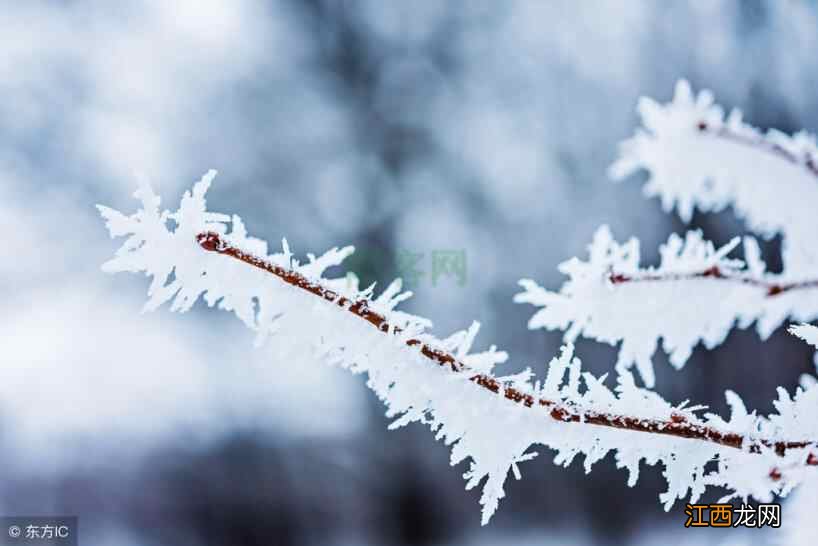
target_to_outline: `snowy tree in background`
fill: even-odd
[[[744,123],[736,110],[726,116],[707,91],[694,97],[687,82],[679,82],[674,99],[665,106],[644,98],[639,106],[644,128],[624,144],[611,173],[617,180],[643,168],[650,174],[644,193],[661,197],[663,207],[689,221],[694,207],[707,212],[730,206],[762,238],[780,234],[785,239],[783,272],[768,273],[754,238],[743,239],[744,260],[730,257],[739,240],[718,248],[695,231],[669,237],[657,267],[641,267],[638,240],[617,243],[606,226],[598,229],[585,260],[574,258],[559,266],[568,279],[556,293],[525,279],[515,301],[539,306],[528,327],[564,330],[565,346],[540,375],[531,370],[504,376],[500,368],[508,356],[493,346],[483,352],[472,351],[479,323],[444,338],[433,336],[429,320],[396,309],[409,296],[398,279],[376,296],[374,286],[361,289],[354,274],[329,279],[324,273],[353,253],[352,247],[336,248],[300,263],[283,240],[281,251],[271,253],[265,241],[249,236],[240,217],[206,211],[205,195],[216,174],[211,170],[185,194],[177,211],[162,210],[159,197],[144,183],[136,193],[143,206],[131,216],[99,206],[112,236],[128,237],[104,271],[143,272],[152,278],[146,310],[152,310],[169,301],[172,311],[188,311],[200,297],[210,306],[230,311],[256,333],[258,343],[272,342],[284,362],[309,352],[330,363],[367,376],[367,385],[385,402],[392,429],[414,422],[426,423],[452,450],[452,465],[468,459],[467,489],[482,485],[483,524],[487,523],[497,508],[509,472],[520,480],[520,463],[537,457],[536,444],[556,450],[555,462],[565,466],[582,453],[586,470],[613,450],[618,466],[627,470],[629,486],[637,482],[641,462],[663,465],[668,486],[659,499],[667,510],[679,499],[697,500],[709,485],[728,488],[726,499],[753,497],[765,503],[814,477],[818,463],[818,388],[813,377],[804,377],[795,394],[778,387],[774,414],[762,417],[747,409],[738,395],[728,390],[729,419],[705,412],[703,406],[669,403],[654,391],[653,356],[659,342],[675,367],[682,367],[699,341],[709,349],[720,344],[732,328],[754,325],[763,338],[787,320],[804,323],[818,318],[818,252],[811,248],[812,204],[818,202],[818,150],[811,135],[763,134]],[[583,370],[572,345],[579,336],[620,345],[614,385]],[[800,323],[789,331],[818,347],[818,327]]]

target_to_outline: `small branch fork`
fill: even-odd
[[[565,422],[575,422],[641,432],[665,435],[709,442],[732,448],[747,450],[752,453],[759,453],[764,448],[771,448],[779,455],[784,455],[787,450],[803,448],[817,444],[809,441],[775,441],[755,439],[745,445],[745,437],[739,434],[724,432],[708,426],[690,422],[684,415],[674,413],[669,421],[649,419],[584,410],[563,402],[539,398],[501,383],[489,375],[477,374],[468,378],[475,384],[496,394],[502,394],[504,398],[527,407],[539,406],[545,409],[553,420]],[[304,290],[333,304],[370,323],[381,332],[394,335],[400,333],[401,329],[389,324],[384,316],[371,309],[366,300],[353,301],[308,279],[299,273],[273,264],[230,244],[219,233],[205,232],[197,235],[197,242],[203,249],[236,259],[278,277],[281,281]],[[417,339],[409,339],[405,342],[408,347],[415,347],[427,358],[458,373],[468,372],[468,367],[450,354],[429,345]],[[818,466],[818,456],[810,452],[805,464]],[[774,468],[770,473],[771,480],[781,479],[781,472]],[[613,282],[627,282],[627,278]]]

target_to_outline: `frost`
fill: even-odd
[[[669,488],[659,496],[666,509],[688,495],[694,502],[710,484],[728,487],[732,496],[768,499],[775,494],[786,494],[802,477],[809,446],[789,448],[781,456],[764,441],[818,437],[818,421],[814,416],[818,393],[814,382],[792,396],[780,389],[775,414],[765,419],[748,412],[736,393],[726,394],[733,413],[729,420],[699,413],[704,408],[673,405],[654,392],[638,387],[624,365],[613,390],[605,385],[606,378],[583,372],[569,342],[544,370],[544,380],[537,380],[531,369],[509,376],[492,375],[508,355],[492,346],[487,352],[473,352],[479,323],[440,340],[429,332],[430,321],[395,309],[407,297],[396,280],[376,298],[373,286],[360,291],[356,277],[325,278],[326,269],[339,264],[353,251],[352,247],[335,248],[300,265],[284,240],[281,252],[269,254],[266,242],[250,237],[239,217],[207,212],[205,194],[216,173],[212,170],[185,195],[177,212],[159,211],[160,199],[144,184],[136,194],[143,207],[130,217],[106,207],[98,207],[112,235],[128,237],[113,259],[103,265],[105,272],[141,272],[152,278],[145,310],[153,310],[168,302],[172,311],[187,312],[200,298],[210,306],[233,312],[264,341],[268,339],[287,354],[311,351],[330,363],[367,376],[367,384],[385,404],[394,429],[416,421],[427,425],[451,450],[451,465],[469,461],[464,475],[467,489],[482,486],[483,525],[488,522],[504,495],[508,474],[521,479],[521,464],[537,456],[536,444],[556,450],[554,463],[566,466],[582,454],[586,471],[610,452],[615,452],[617,466],[628,470],[628,485],[636,484],[641,463],[662,464]],[[662,252],[662,265],[657,269],[640,270],[638,246],[634,240],[619,246],[604,228],[596,236],[589,261],[570,260],[561,267],[570,278],[560,294],[551,293],[526,282],[527,292],[517,299],[545,305],[532,324],[570,329],[570,340],[581,334],[611,342],[628,337],[620,359],[637,361],[643,376],[650,377],[643,356],[659,336],[665,337],[665,348],[684,356],[694,341],[718,342],[734,319],[736,308],[711,319],[707,330],[696,330],[682,314],[678,330],[655,330],[637,339],[637,329],[646,326],[649,312],[667,311],[675,283],[632,283],[656,292],[640,295],[651,300],[649,309],[624,306],[617,315],[603,315],[616,304],[611,273],[636,277],[669,272],[681,275],[716,267],[736,274],[753,268],[726,257],[735,244],[717,250],[693,231],[683,240],[673,236]],[[262,261],[300,275],[323,287],[324,298],[292,285],[263,270],[199,245],[197,235],[207,232],[217,233],[224,242]],[[359,302],[383,315],[392,328],[384,333],[352,313],[342,299]],[[427,358],[414,340],[455,357],[463,366],[458,373]],[[683,436],[700,434],[705,428],[718,437],[743,436],[744,444],[733,446]],[[529,398],[530,404],[509,399],[508,387]],[[770,468],[787,468],[783,478],[772,479]],[[477,384],[477,380],[500,385],[496,393]],[[740,307],[742,293],[729,300]],[[625,325],[621,330],[609,329],[611,322]],[[721,288],[709,297],[725,297]]]
[[[559,270],[569,277],[558,292],[551,292],[526,279],[519,282],[525,291],[515,296],[515,301],[541,307],[528,323],[531,329],[565,330],[565,341],[574,341],[579,335],[610,344],[621,343],[616,367],[620,373],[635,365],[647,387],[654,385],[652,357],[660,343],[675,367],[682,368],[696,345],[701,342],[709,350],[719,345],[733,327],[746,328],[754,322],[761,337],[765,338],[788,317],[803,321],[818,318],[818,290],[787,291],[770,298],[766,289],[756,283],[783,284],[790,282],[785,276],[764,274],[764,267],[758,258],[758,246],[752,238],[745,238],[744,243],[748,264],[726,257],[739,243],[738,238],[718,250],[697,231],[690,231],[682,238],[674,234],[660,249],[661,262],[658,267],[642,268],[639,263],[640,249],[636,238],[620,244],[615,241],[607,227],[603,226],[597,232],[589,248],[589,259],[585,261],[574,258],[559,265]]]
[[[744,262],[727,257],[739,242],[737,238],[718,250],[697,231],[672,236],[660,249],[661,265],[645,268],[639,264],[640,247],[636,238],[619,245],[605,226],[597,230],[587,262],[575,258],[560,264],[560,271],[569,277],[558,292],[548,291],[527,278],[519,282],[524,290],[514,300],[542,308],[529,321],[529,327],[565,331],[566,342],[581,336],[620,346],[616,369],[621,373],[635,366],[647,387],[655,383],[652,357],[660,345],[674,367],[681,369],[699,343],[709,350],[721,344],[733,327],[746,328],[753,324],[763,340],[787,319],[804,322],[818,319],[818,257],[814,243],[814,203],[818,203],[818,152],[814,137],[801,132],[792,137],[773,130],[765,134],[744,123],[737,109],[726,116],[707,90],[694,96],[687,81],[679,81],[672,102],[663,105],[643,97],[638,106],[644,127],[621,145],[620,157],[609,170],[614,179],[621,179],[642,168],[651,174],[644,188],[647,196],[660,196],[664,210],[676,209],[684,221],[690,221],[694,208],[714,212],[731,204],[751,229],[766,238],[780,233],[784,239],[784,270],[780,275],[768,273],[755,238],[743,238]]]
[[[814,347],[818,347],[818,327],[808,324],[790,325],[789,332],[805,341]]]
[[[818,327],[807,324],[791,325],[788,331],[800,338],[814,347],[818,348]],[[800,379],[800,381],[804,386],[813,384],[817,381],[815,377],[804,374]],[[815,365],[817,371],[818,369],[818,351],[816,351],[813,356],[813,362]]]
[[[818,256],[814,243],[815,207],[818,202],[818,149],[813,135],[803,132],[790,136],[774,129],[765,134],[744,122],[740,110],[734,109],[726,117],[723,108],[715,104],[712,93],[705,90],[694,96],[689,84],[682,80],[677,83],[674,98],[668,104],[660,104],[647,97],[641,98],[638,109],[643,125],[632,138],[622,143],[619,158],[610,168],[611,177],[618,181],[643,168],[651,174],[643,189],[646,196],[658,196],[665,211],[675,209],[685,222],[690,222],[694,208],[704,211],[718,211],[732,205],[737,215],[745,220],[750,229],[763,236],[784,235],[784,270],[815,267]]]

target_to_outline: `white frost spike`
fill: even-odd
[[[766,270],[766,266],[761,257],[761,252],[757,240],[748,236],[743,238],[744,259],[748,273],[752,276],[758,278],[762,277]]]
[[[519,464],[534,457],[531,446],[539,443],[556,451],[555,464],[567,464],[581,453],[587,470],[610,451],[616,451],[617,466],[629,469],[629,485],[637,480],[640,461],[664,465],[669,488],[660,497],[666,508],[687,495],[697,499],[707,484],[727,486],[734,496],[768,498],[774,494],[786,494],[803,474],[791,471],[780,482],[768,479],[768,469],[777,465],[802,464],[807,455],[806,449],[788,449],[784,458],[767,449],[757,453],[702,441],[563,420],[541,405],[559,408],[564,414],[626,416],[641,423],[656,420],[664,424],[680,414],[693,426],[717,426],[719,431],[749,437],[818,437],[818,421],[814,417],[818,399],[816,383],[798,390],[793,398],[781,391],[776,406],[778,413],[763,419],[747,413],[736,395],[729,395],[734,414],[729,423],[714,417],[696,415],[697,408],[673,407],[656,393],[636,387],[632,375],[623,373],[614,392],[604,385],[604,379],[583,372],[570,343],[550,363],[541,389],[529,370],[505,378],[488,375],[484,378],[549,401],[527,407],[469,381],[475,373],[489,374],[494,365],[504,361],[507,355],[492,347],[485,353],[470,353],[478,324],[441,341],[426,331],[429,321],[393,309],[404,298],[395,282],[377,299],[346,277],[324,278],[325,268],[339,264],[352,248],[334,249],[300,267],[293,259],[285,241],[282,253],[256,257],[299,273],[351,300],[363,300],[402,332],[382,333],[349,311],[239,260],[203,249],[195,237],[204,232],[219,232],[224,243],[244,251],[267,249],[264,243],[249,237],[238,217],[206,212],[204,195],[215,173],[211,171],[184,196],[178,212],[159,211],[159,199],[147,186],[138,193],[144,207],[129,217],[106,207],[98,207],[112,235],[129,237],[103,269],[107,271],[143,272],[154,278],[149,293],[149,309],[170,301],[172,310],[186,311],[201,295],[209,305],[232,311],[262,338],[272,334],[283,354],[317,353],[330,363],[367,375],[367,385],[387,405],[387,417],[394,419],[391,429],[416,421],[428,425],[451,450],[452,465],[468,460],[467,489],[482,484],[483,524],[487,523],[496,509],[509,474],[520,478]],[[599,311],[588,297],[617,293],[608,282],[599,282],[611,268],[638,275],[638,249],[635,240],[619,247],[606,229],[600,231],[591,250],[590,262],[568,261],[563,268],[570,278],[562,294],[552,294],[526,282],[529,289],[520,300],[547,301],[543,324],[575,322],[584,334],[612,341],[620,334],[631,335],[633,331],[611,332],[601,327]],[[671,242],[662,259],[685,271],[705,264],[734,269],[740,267],[695,234]],[[408,336],[432,346],[454,350],[467,369],[461,374],[430,361],[416,347],[407,346]],[[580,310],[576,316],[563,312],[547,316],[564,301]],[[639,320],[616,317],[611,321],[636,329]],[[719,468],[703,476],[704,465],[717,459]],[[638,309],[625,305],[625,315],[640,317]],[[689,338],[665,338],[683,348]]]
[[[643,125],[633,137],[621,144],[619,157],[608,172],[613,179],[620,180],[639,170],[647,170],[650,176],[644,187],[646,196],[659,196],[665,212],[675,208],[684,222],[690,222],[695,207],[704,212],[718,211],[732,205],[738,216],[744,219],[750,229],[766,238],[781,233],[784,237],[784,271],[797,271],[818,265],[818,249],[814,246],[815,220],[814,206],[818,201],[818,153],[814,136],[801,132],[791,137],[774,130],[764,133],[742,121],[741,113],[735,109],[726,119],[723,109],[714,103],[710,91],[701,91],[695,99],[688,83],[682,79],[677,85],[674,97],[668,104],[660,104],[648,98],[640,99],[638,109]]]
[[[800,338],[814,347],[818,348],[818,327],[807,324],[800,324],[798,325],[791,325],[788,330],[794,335]],[[806,376],[801,379],[802,383],[806,382],[810,384],[815,381],[814,377]],[[816,351],[813,356],[813,361],[817,371],[818,369],[818,351]]]
[[[532,329],[563,330],[565,342],[572,342],[580,336],[611,344],[621,343],[616,368],[620,374],[635,366],[646,386],[652,387],[655,381],[652,359],[661,339],[661,346],[677,369],[683,367],[696,345],[701,342],[708,349],[720,345],[732,327],[746,328],[755,321],[760,337],[765,338],[789,316],[802,321],[818,317],[818,290],[795,290],[767,298],[766,288],[740,281],[748,276],[763,282],[786,284],[790,280],[783,276],[764,274],[755,240],[746,237],[744,243],[750,266],[746,268],[742,261],[726,257],[741,241],[737,238],[718,249],[698,231],[688,231],[683,238],[673,233],[660,249],[661,262],[658,267],[641,268],[639,264],[640,248],[635,238],[619,245],[613,238],[607,226],[601,226],[593,238],[587,262],[574,258],[560,264],[559,270],[569,277],[558,292],[551,292],[526,279],[520,281],[523,291],[515,296],[514,301],[540,307],[527,324]],[[718,271],[719,275],[736,277],[737,281],[726,281],[715,275],[703,275],[708,271]]]
[[[799,324],[797,325],[791,325],[788,330],[794,335],[800,338],[814,347],[818,347],[818,327],[808,324]]]

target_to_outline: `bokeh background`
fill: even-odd
[[[510,369],[543,365],[559,347],[560,334],[526,331],[531,308],[511,303],[519,277],[532,277],[554,289],[562,283],[556,264],[583,252],[598,224],[609,223],[617,237],[639,236],[647,263],[657,262],[657,244],[686,227],[642,197],[638,179],[614,186],[604,175],[619,142],[636,128],[635,103],[641,94],[668,100],[679,76],[713,90],[720,104],[741,107],[752,124],[789,131],[818,128],[818,5],[811,1],[436,1],[333,0],[96,2],[0,0],[0,497],[0,514],[78,514],[83,545],[288,545],[707,544],[781,544],[779,533],[682,529],[683,505],[664,513],[657,499],[664,483],[657,468],[647,468],[633,490],[609,456],[586,477],[579,462],[564,470],[551,464],[547,454],[522,467],[524,480],[511,483],[491,526],[479,528],[478,491],[463,491],[462,467],[450,468],[448,450],[419,425],[388,433],[382,407],[359,378],[309,360],[276,362],[232,316],[212,311],[140,314],[147,282],[138,276],[104,276],[99,267],[115,249],[92,205],[99,203],[134,211],[137,176],[147,176],[169,207],[210,167],[221,170],[208,200],[213,209],[242,215],[252,234],[274,241],[285,235],[299,254],[352,243],[361,250],[349,263],[366,284],[404,274],[406,253],[417,256],[416,296],[406,308],[430,318],[441,336],[480,320],[479,346],[498,345],[512,354]],[[689,397],[724,413],[723,391],[730,387],[761,412],[769,412],[776,385],[791,389],[812,368],[810,350],[779,331],[765,344],[751,331],[735,331],[716,352],[697,351],[681,373],[657,362],[657,390],[676,403]],[[431,278],[431,255],[438,250],[465,252],[467,278]],[[719,243],[745,230],[729,213],[695,216],[694,224]],[[613,367],[615,348],[585,342],[577,349],[587,368],[601,374]],[[779,240],[763,247],[773,269],[778,267]]]

